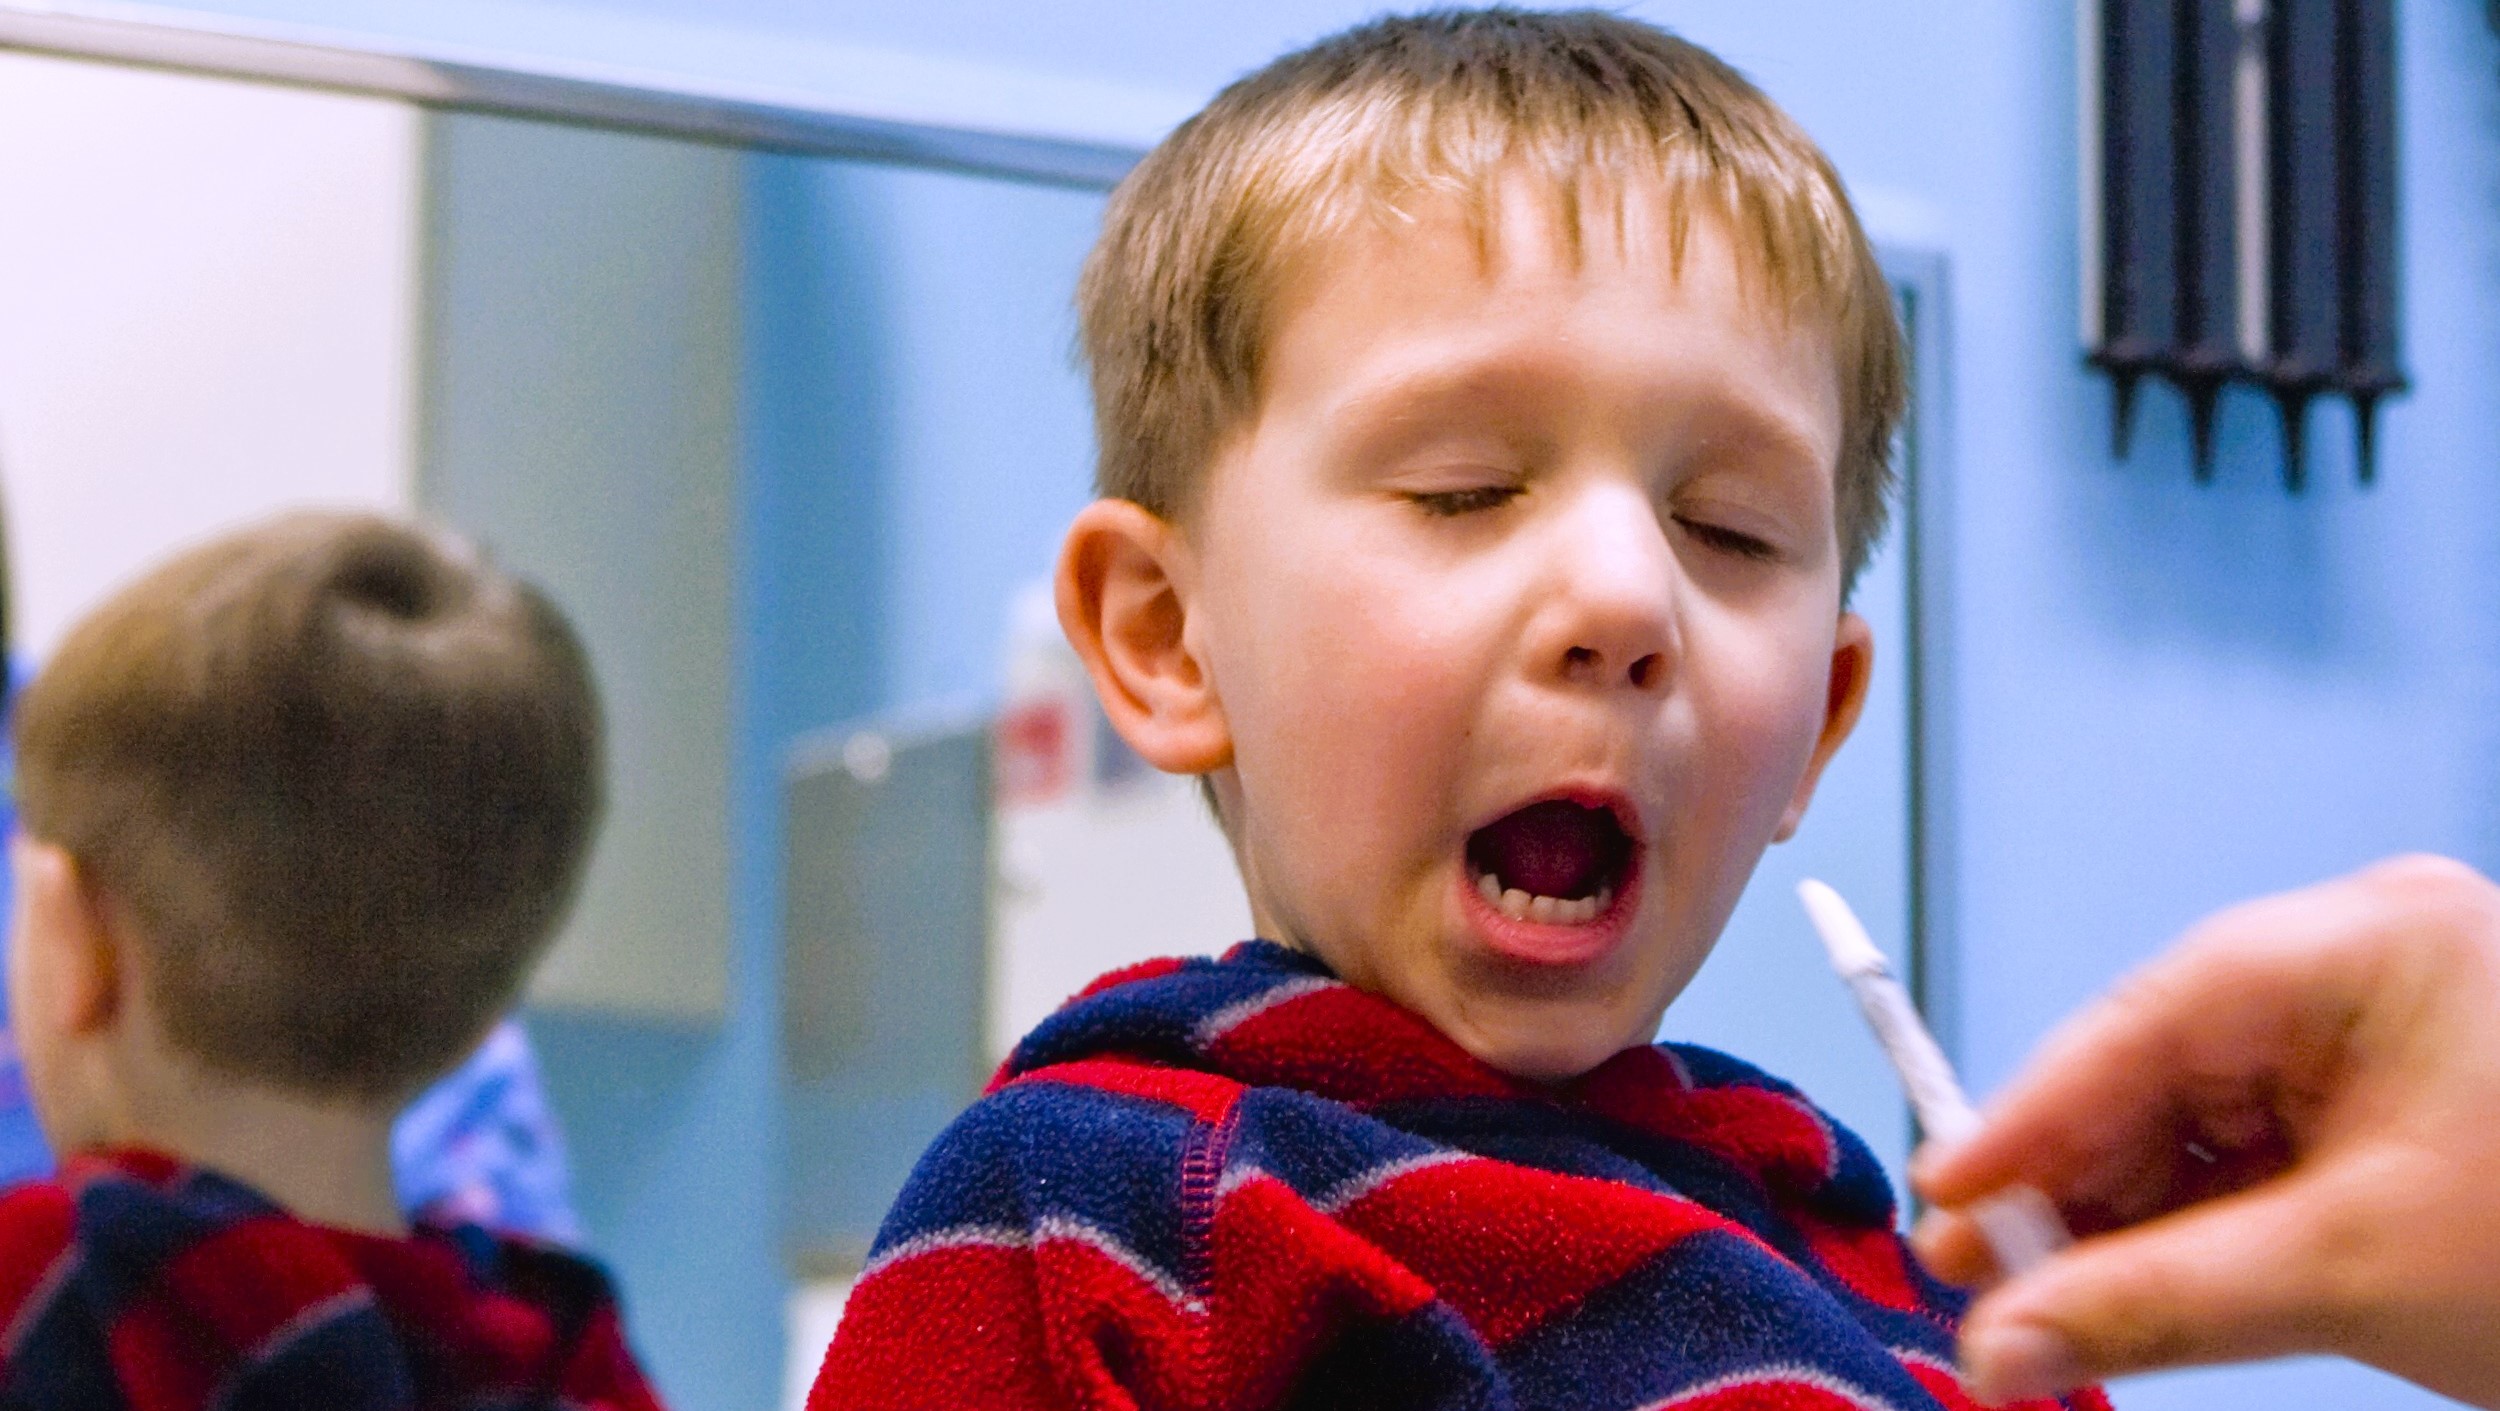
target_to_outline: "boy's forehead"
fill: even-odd
[[[1678,312],[1756,350],[1767,363],[1812,367],[1813,401],[1841,416],[1839,324],[1836,317],[1775,287],[1772,250],[1709,201],[1659,180],[1571,186],[1512,172],[1479,191],[1419,191],[1377,196],[1345,217],[1314,228],[1284,255],[1258,323],[1251,396],[1221,440],[1229,442],[1250,431],[1282,392],[1355,394],[1353,358],[1436,338],[1444,347],[1407,350],[1427,363],[1412,374],[1426,384],[1468,378],[1461,350],[1548,327],[1559,337],[1570,313],[1592,287],[1632,293],[1615,325],[1627,347],[1657,344],[1634,311]]]
[[[1335,210],[1316,215],[1280,250],[1279,281],[1290,294],[1347,274],[1349,266],[1402,268],[1430,259],[1444,274],[1463,261],[1487,284],[1520,273],[1580,274],[1595,266],[1616,266],[1651,274],[1668,286],[1681,284],[1700,260],[1706,276],[1730,272],[1751,313],[1767,322],[1830,324],[1808,290],[1783,288],[1780,256],[1768,234],[1699,182],[1674,180],[1666,175],[1584,173],[1562,179],[1515,163],[1468,181],[1390,190],[1356,188],[1324,203]]]
[[[1779,297],[1764,272],[1771,253],[1712,206],[1656,181],[1568,191],[1529,175],[1514,175],[1477,196],[1435,191],[1379,205],[1311,240],[1296,253],[1262,333],[1261,387],[1246,422],[1254,422],[1277,395],[1374,401],[1393,390],[1461,394],[1519,385],[1519,353],[1549,332],[1557,353],[1592,324],[1571,318],[1587,283],[1606,287],[1611,299],[1600,311],[1623,336],[1625,357],[1647,347],[1656,363],[1688,361],[1640,318],[1678,309],[1733,344],[1746,345],[1767,371],[1806,368],[1804,399],[1834,423],[1828,464],[1836,462],[1840,395],[1836,327],[1816,310]],[[1640,296],[1616,306],[1610,296],[1622,290]]]

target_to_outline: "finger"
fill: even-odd
[[[1975,1395],[1994,1403],[2058,1394],[2086,1382],[2156,1368],[2253,1358],[2333,1344],[2336,1312],[2328,1294],[2331,1243],[2352,1244],[2351,1225],[2303,1185],[2291,1184],[2216,1201],[2130,1230],[2089,1240],[1982,1298],[1963,1325],[1964,1378]]]
[[[2148,1119],[2142,1130],[2123,1141],[2113,1136],[2087,1160],[2042,1161],[2032,1152],[2014,1183],[2051,1195],[2067,1227],[2076,1234],[2091,1234],[2142,1222],[2197,1197],[2226,1193],[2205,1179],[2212,1152],[2182,1139],[2183,1132],[2175,1114]],[[1913,1184],[1936,1205],[1936,1188],[1920,1171],[1913,1174]],[[1994,1186],[1970,1200],[1939,1208],[1964,1209],[2006,1187]],[[2053,1167],[2057,1180],[2046,1178]]]
[[[2183,1093],[2265,1076],[2291,1063],[2326,1063],[2359,1004],[2364,977],[2351,958],[2355,938],[2369,934],[2386,906],[2365,880],[2345,880],[2236,907],[2200,927],[2175,949],[2063,1026],[1989,1108],[1982,1130],[1954,1150],[1923,1151],[1914,1165],[1913,1185],[1934,1202],[1955,1206],[2017,1179],[2065,1198],[2094,1171],[2171,1160],[2147,1148],[2170,1140],[2168,1118]]]
[[[2060,1197],[2091,1181],[2085,1172],[2116,1154],[2136,1152],[2152,1141],[2169,1108],[2171,1031],[2185,1008],[2139,982],[2092,1006],[2056,1031],[2015,1080],[1986,1107],[1980,1129],[1951,1147],[1931,1142],[1913,1156],[1911,1186],[1931,1203],[1962,1206],[2005,1184],[2028,1183]]]
[[[1968,1288],[1984,1287],[1995,1282],[1999,1272],[1992,1249],[1975,1222],[1957,1211],[1932,1210],[1920,1220],[1910,1237],[1914,1254],[1931,1273],[1949,1283]]]

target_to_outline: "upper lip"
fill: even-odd
[[[1470,836],[1515,813],[1547,802],[1565,802],[1589,809],[1607,811],[1628,839],[1635,853],[1647,850],[1648,831],[1639,807],[1625,791],[1607,785],[1588,783],[1574,783],[1552,788],[1522,799],[1486,817],[1468,831]]]

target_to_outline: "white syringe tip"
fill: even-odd
[[[1948,1062],[1851,907],[1831,886],[1808,878],[1799,883],[1797,892],[1834,966],[1856,996],[1931,1140],[1950,1147],[1970,1138],[1980,1125]],[[2037,1190],[2012,1186],[1977,1203],[1968,1210],[2006,1272],[2016,1275],[2049,1259],[2070,1240],[2056,1206]]]
[[[1809,878],[1798,883],[1798,895],[1826,949],[1833,968],[1846,978],[1887,969],[1884,958],[1845,899],[1821,880]]]

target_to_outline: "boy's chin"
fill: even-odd
[[[1559,1014],[1541,1005],[1530,1013],[1475,1013],[1461,1026],[1442,1025],[1444,1034],[1482,1062],[1514,1078],[1542,1084],[1561,1084],[1590,1072],[1624,1050],[1649,1044],[1656,1027],[1654,1020],[1644,1029],[1611,1016]]]

